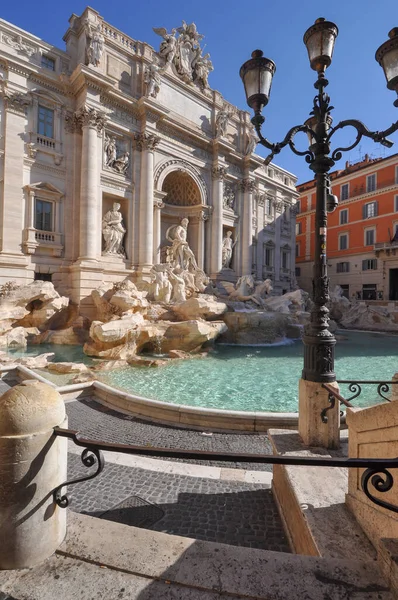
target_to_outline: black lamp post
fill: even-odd
[[[394,144],[385,137],[398,129],[398,121],[382,132],[370,132],[361,121],[353,119],[342,121],[332,128],[330,98],[324,91],[328,83],[324,72],[331,63],[335,39],[338,34],[338,26],[320,17],[305,33],[304,40],[308,52],[311,68],[317,71],[318,77],[314,85],[318,92],[314,99],[311,117],[302,125],[295,126],[289,130],[282,142],[273,144],[261,135],[261,128],[265,120],[261,113],[268,102],[272,80],[276,67],[273,61],[264,57],[262,50],[255,50],[252,54],[252,58],[243,64],[239,72],[244,84],[248,104],[255,112],[252,122],[259,137],[259,143],[272,151],[265,160],[265,164],[269,164],[273,158],[287,144],[295,154],[303,156],[315,174],[316,184],[315,247],[313,279],[313,295],[314,305],[309,323],[304,332],[304,366],[302,374],[303,379],[315,382],[333,382],[336,378],[334,371],[334,348],[336,341],[329,329],[329,312],[327,305],[329,298],[329,283],[327,272],[326,240],[327,236],[327,213],[335,210],[339,199],[331,193],[329,171],[342,156],[342,151],[350,150],[358,144],[364,135],[388,147]],[[398,92],[398,28],[394,28],[389,35],[390,39],[376,51],[376,59],[383,68],[387,81],[387,87]],[[340,147],[331,152],[329,142],[336,131],[347,126],[355,127],[357,134],[355,142],[347,147]],[[295,146],[294,137],[298,132],[305,132],[309,139],[309,149],[300,152]],[[394,103],[398,108],[398,98]]]

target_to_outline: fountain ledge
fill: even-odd
[[[113,387],[98,381],[80,383],[63,386],[57,386],[27,367],[20,365],[10,365],[0,369],[0,376],[13,371],[18,380],[35,379],[46,383],[55,388],[65,400],[88,395],[93,396],[101,403],[113,409],[126,414],[132,415],[155,422],[193,429],[211,429],[217,431],[264,432],[271,428],[298,429],[298,413],[250,412],[214,409],[181,405],[150,399],[119,390]]]

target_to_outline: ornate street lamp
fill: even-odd
[[[326,239],[327,235],[327,212],[331,212],[337,207],[337,198],[331,194],[329,172],[337,160],[341,159],[343,151],[349,151],[357,145],[364,135],[388,147],[394,144],[386,137],[398,129],[398,121],[382,132],[370,132],[363,123],[354,119],[345,120],[332,127],[330,99],[324,90],[328,84],[325,74],[326,69],[331,64],[335,40],[338,34],[338,26],[320,17],[305,33],[303,38],[307,49],[311,68],[318,72],[318,78],[314,85],[318,92],[314,99],[311,117],[303,124],[291,128],[281,142],[275,144],[268,141],[260,132],[264,121],[262,110],[268,103],[273,75],[276,69],[274,62],[264,57],[262,50],[255,50],[252,54],[252,58],[243,64],[239,72],[244,84],[248,104],[254,111],[252,122],[259,138],[259,143],[272,151],[265,161],[266,166],[283,147],[288,145],[295,154],[303,156],[315,174],[316,182],[315,248],[313,279],[313,295],[314,305],[309,323],[303,336],[304,348],[304,366],[301,378],[309,381],[326,383],[335,381],[334,364],[334,348],[336,341],[329,329],[329,312],[327,305],[329,298],[329,281],[327,275]],[[383,68],[387,81],[387,87],[398,92],[398,28],[394,28],[389,35],[390,39],[379,47],[376,53],[376,59]],[[347,147],[340,147],[331,152],[330,141],[335,132],[347,126],[353,126],[357,133],[354,143]],[[310,147],[304,151],[299,151],[294,144],[294,137],[299,132],[307,133]],[[394,103],[398,108],[398,98]]]

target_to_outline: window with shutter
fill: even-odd
[[[366,189],[367,192],[371,192],[376,190],[376,174],[372,174],[372,175],[367,176],[367,180]]]
[[[374,245],[375,241],[375,229],[368,229],[366,230],[365,231],[365,245],[367,246]]]
[[[37,199],[35,201],[35,228],[42,231],[53,231],[53,204],[54,203]]]

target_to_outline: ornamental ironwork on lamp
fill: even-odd
[[[240,73],[245,89],[247,102],[254,112],[252,121],[259,139],[259,143],[271,151],[264,163],[268,164],[285,146],[289,146],[294,153],[304,157],[316,178],[316,204],[314,246],[313,297],[314,303],[309,323],[306,327],[303,338],[304,348],[304,366],[302,374],[303,379],[318,382],[326,383],[335,381],[334,364],[334,348],[336,341],[329,329],[329,312],[327,305],[329,298],[329,282],[327,274],[326,233],[327,235],[327,213],[335,210],[339,199],[331,191],[329,171],[342,156],[342,152],[350,150],[359,144],[362,137],[367,137],[387,147],[394,145],[387,137],[398,129],[398,120],[385,130],[372,132],[361,122],[355,119],[343,120],[333,127],[330,113],[333,108],[325,89],[328,83],[324,73],[332,61],[334,46],[339,30],[335,24],[320,17],[305,33],[303,40],[306,46],[311,68],[319,74],[314,86],[317,90],[310,118],[303,124],[292,127],[281,142],[273,143],[266,139],[260,131],[264,122],[262,110],[268,104],[273,76],[276,70],[275,62],[264,57],[262,50],[254,50],[252,57],[241,66]],[[376,53],[376,59],[382,67],[386,77],[388,89],[394,90],[398,93],[398,27],[389,32],[389,40],[380,46]],[[355,141],[346,147],[339,147],[331,151],[330,142],[335,132],[346,127],[353,127],[356,131]],[[303,151],[296,148],[294,138],[298,132],[307,133],[310,147]],[[398,107],[398,98],[393,105]]]

